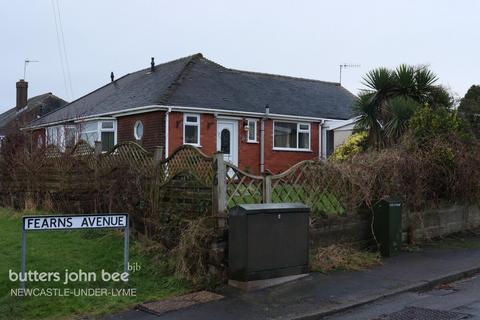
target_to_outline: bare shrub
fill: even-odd
[[[343,245],[335,245],[337,244],[326,247],[320,247],[315,249],[310,259],[310,270],[317,272],[326,272],[334,270],[350,270],[355,271],[381,264],[381,259],[378,253],[367,251],[357,249],[350,245],[345,244]]]
[[[325,169],[335,171],[344,183],[333,190],[336,194],[340,194],[344,201],[352,203],[349,207],[358,207],[365,203],[370,208],[380,199],[387,196],[393,196],[401,199],[406,207],[411,210],[421,210],[426,208],[438,206],[444,203],[476,203],[480,198],[480,181],[476,178],[480,172],[478,164],[480,160],[480,153],[476,144],[468,145],[452,137],[449,141],[435,139],[421,146],[406,143],[386,149],[359,154],[345,161],[340,162],[330,161],[334,163]]]
[[[201,218],[196,220],[188,221],[187,226],[180,236],[180,240],[178,246],[174,249],[176,262],[175,265],[175,272],[177,276],[188,280],[196,284],[201,284],[208,280],[208,253],[210,244],[214,236],[211,219],[205,218]]]

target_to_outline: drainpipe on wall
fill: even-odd
[[[171,107],[169,107],[165,114],[165,146],[164,151],[165,149],[165,159],[168,157],[169,153],[169,114],[171,111]]]
[[[328,126],[325,126],[328,124],[324,123],[323,122],[322,129],[321,137],[322,141],[322,159],[326,159],[327,155],[327,138],[326,134]]]
[[[321,160],[322,158],[322,149],[323,145],[322,138],[322,134],[324,122],[326,120],[321,120],[321,122],[319,124],[319,142],[318,155],[318,159]]]
[[[265,131],[265,121],[268,119],[269,115],[269,108],[268,103],[265,108],[265,115],[262,119],[261,121],[260,136],[260,172],[262,175],[265,171]]]

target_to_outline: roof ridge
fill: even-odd
[[[328,81],[299,77],[285,75],[269,73],[244,70],[237,69],[231,68],[226,67],[220,64],[205,57],[200,53],[199,53],[195,55],[200,55],[200,58],[202,58],[207,61],[226,70],[236,72],[245,73],[264,76],[275,77],[290,79],[306,81],[317,82],[333,85],[342,87],[340,82]]]
[[[196,60],[203,58],[204,58],[202,54],[198,53],[187,57],[188,59],[183,67],[178,73],[174,80],[172,80],[172,81],[165,91],[160,97],[159,99],[159,103],[166,103],[172,96],[180,85],[180,81],[185,77],[188,71],[190,71]]]
[[[70,102],[68,102],[63,106],[57,109],[51,111],[47,113],[40,118],[30,122],[28,126],[34,125],[34,124],[42,118],[47,116],[53,113],[61,110],[67,107],[75,102],[88,96],[110,85],[114,85],[115,83],[116,82],[130,75],[150,70],[150,67],[146,68],[145,68],[132,72],[128,73],[120,77],[114,81],[113,82],[109,82],[102,86],[92,91],[85,94]],[[177,62],[183,59],[191,59],[194,57],[198,56],[202,56],[201,52],[193,55],[180,58],[155,65],[155,67],[160,66],[171,63]]]
[[[94,93],[108,86],[113,84],[117,81],[133,73],[128,73],[124,75],[113,82],[110,82],[92,91],[85,94],[86,95],[81,96],[74,100],[57,109],[51,111],[45,114],[40,118],[33,121],[29,123],[27,127],[33,125],[38,121],[43,118],[53,113],[61,110],[72,104],[77,101]]]

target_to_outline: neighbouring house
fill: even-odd
[[[336,121],[332,123],[328,126],[327,137],[327,144],[326,142],[327,148],[326,153],[328,155],[332,154],[335,149],[346,141],[347,138],[354,132],[356,124],[358,120],[358,117],[356,117],[343,121]]]
[[[169,155],[178,147],[185,144],[196,146],[206,154],[223,151],[225,159],[254,174],[266,171],[279,172],[302,160],[326,157],[329,148],[327,138],[329,127],[351,118],[353,105],[357,97],[337,83],[230,69],[204,58],[201,53],[158,65],[152,60],[149,68],[125,75],[117,79],[111,74],[111,82],[31,123],[28,127],[39,142],[44,141],[48,144],[55,144],[62,148],[83,139],[92,145],[101,140],[103,151],[109,151],[115,144],[127,141],[136,141],[151,152],[158,145],[164,148],[165,156]]]
[[[8,136],[18,133],[21,128],[27,125],[31,122],[45,115],[66,105],[67,102],[51,93],[46,93],[29,98],[28,97],[28,83],[22,79],[16,83],[16,106],[0,114],[0,139],[3,139]]]

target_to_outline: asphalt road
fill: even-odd
[[[440,286],[428,292],[408,292],[388,298],[341,313],[323,318],[329,320],[375,320],[380,319],[397,320],[407,320],[462,319],[480,319],[480,275],[475,277],[466,279],[446,285]]]

